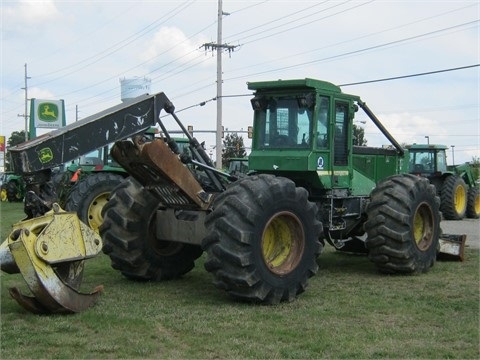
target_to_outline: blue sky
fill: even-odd
[[[1,55],[0,134],[9,137],[12,131],[24,130],[24,118],[17,116],[24,113],[24,63],[28,65],[28,98],[65,99],[68,123],[120,103],[120,79],[135,77],[151,78],[151,93],[163,91],[174,103],[182,122],[199,130],[214,130],[216,125],[216,103],[210,100],[216,96],[216,57],[201,45],[217,41],[217,0],[151,1],[3,1],[1,5]],[[251,124],[252,114],[248,96],[235,96],[249,94],[246,83],[250,81],[303,78],[307,77],[325,80],[340,85],[456,68],[480,64],[480,3],[476,1],[279,1],[235,1],[223,0],[223,33],[222,43],[235,47],[233,53],[223,53],[223,125],[230,130],[245,130]],[[430,143],[455,145],[455,164],[480,156],[480,66],[466,69],[388,81],[342,86],[344,92],[359,95],[400,143],[425,142],[428,135]],[[388,142],[368,121],[364,126],[368,145],[379,146]],[[213,134],[202,133],[197,136],[210,149],[215,143]],[[193,106],[205,100],[206,106]],[[449,164],[453,158],[449,150]]]

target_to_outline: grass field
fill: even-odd
[[[320,270],[310,281],[310,287],[296,301],[276,306],[261,306],[233,302],[227,296],[212,285],[210,274],[203,269],[203,256],[197,263],[195,269],[179,280],[157,283],[144,283],[128,281],[111,268],[108,257],[101,255],[87,262],[85,274],[84,289],[90,289],[102,283],[105,289],[98,304],[83,313],[65,316],[39,316],[28,313],[9,297],[7,288],[13,286],[26,287],[20,275],[1,274],[1,359],[32,358],[66,359],[75,358],[104,359],[132,358],[153,359],[163,358],[186,359],[256,359],[265,358],[288,359],[347,358],[435,358],[480,359],[479,340],[479,261],[478,250],[467,249],[465,262],[438,262],[429,273],[416,276],[386,276],[378,274],[366,257],[342,254],[328,248],[319,258]],[[22,204],[1,203],[1,225],[2,239],[7,236],[10,225],[23,217]]]

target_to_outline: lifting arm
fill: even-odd
[[[94,150],[144,131],[158,122],[161,109],[169,110],[174,107],[163,92],[152,95],[144,95],[110,108],[64,127],[33,139],[9,149],[12,164],[15,172],[22,175],[36,173],[56,167]]]
[[[366,103],[360,100],[357,101],[358,104],[365,112],[374,123],[379,129],[387,138],[397,150],[400,155],[403,156],[405,152],[403,148],[393,137],[383,125],[380,121],[370,109],[366,104]]]

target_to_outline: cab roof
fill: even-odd
[[[309,78],[302,79],[281,80],[283,79],[272,81],[248,82],[248,90],[265,91],[270,91],[290,89],[302,89],[311,88],[319,93],[340,94],[351,97],[356,100],[360,99],[358,96],[342,93],[341,88],[338,86],[326,81]]]
[[[448,149],[448,146],[444,145],[434,144],[413,144],[405,146],[407,149],[418,150],[441,150]]]

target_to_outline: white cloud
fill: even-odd
[[[198,36],[193,38],[188,38],[178,27],[164,26],[159,29],[154,35],[145,51],[141,55],[141,59],[145,61],[150,61],[154,63],[160,62],[164,63],[166,59],[170,60],[175,60],[181,63],[188,63],[197,59],[204,54],[199,45],[207,42],[206,38],[202,36]]]
[[[56,19],[61,15],[53,0],[20,0],[17,4],[4,8],[4,19],[7,21],[9,26],[16,24],[17,26],[21,26],[38,24],[47,23]]]
[[[43,99],[46,100],[55,100],[57,99],[54,93],[53,93],[49,90],[36,87],[31,87],[33,88],[29,88],[29,98]]]

